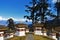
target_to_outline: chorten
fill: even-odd
[[[25,36],[25,32],[27,25],[22,23],[18,24],[16,24],[16,31],[15,35],[18,36]]]
[[[5,34],[4,33],[7,29],[8,28],[2,25],[0,25],[0,40],[4,40],[4,36]]]
[[[42,30],[42,29],[44,25],[45,24],[36,23],[34,25],[33,23],[34,30],[34,34],[37,35],[43,35]]]
[[[47,36],[47,29],[45,28],[43,28],[43,36]]]

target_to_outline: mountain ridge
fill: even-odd
[[[8,23],[7,20],[0,20],[0,25],[6,25],[7,27]],[[33,24],[31,22],[19,21],[14,21],[15,24],[20,23],[31,24]]]

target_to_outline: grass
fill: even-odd
[[[44,36],[34,35],[34,40],[55,40],[48,37]]]
[[[55,40],[48,37],[40,35],[41,36],[37,35],[34,35],[33,33],[34,40]],[[26,40],[26,36],[21,37],[17,36],[15,36],[12,38],[6,40]],[[29,33],[26,33],[27,36]]]
[[[35,35],[33,34],[35,33],[31,33],[27,32],[29,33],[25,33],[26,35],[31,34]]]
[[[20,36],[16,36],[14,37],[6,40],[25,40],[26,36],[18,37]]]

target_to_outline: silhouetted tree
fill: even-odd
[[[7,23],[8,21],[8,25],[9,29],[14,30],[15,29],[14,22],[12,18],[8,19]]]
[[[57,12],[57,15],[55,19],[54,18],[53,26],[58,27],[60,26],[60,0],[56,0],[58,1],[55,3],[55,8]]]
[[[25,15],[27,16],[23,16],[30,20],[32,20],[32,23],[37,23],[35,22],[41,21],[41,23],[44,23],[45,19],[45,15],[46,17],[47,15],[51,17],[56,17],[56,15],[52,14],[50,10],[47,8],[50,6],[47,1],[49,0],[32,0],[32,2],[30,2],[34,5],[30,7],[31,6],[26,5],[26,8],[27,6],[28,10],[24,10],[31,13],[31,15],[29,16]],[[48,12],[47,13],[47,11],[48,11]]]
[[[31,7],[27,5],[25,6],[29,9],[24,11],[26,11],[31,13],[30,17],[29,15],[28,17],[27,15],[23,17],[25,18],[26,16],[27,19],[32,20],[32,23],[34,23],[34,18],[35,8],[36,0],[31,0],[33,1],[29,3],[32,3],[32,7]]]
[[[60,19],[60,0],[57,0],[56,4],[55,2],[55,7],[57,10],[57,18]]]
[[[46,17],[47,15],[51,17],[56,17],[56,15],[52,14],[50,10],[47,8],[51,5],[46,2],[49,0],[39,0],[37,5],[35,7],[36,12],[35,19],[36,21],[41,21],[41,23],[44,23],[45,19],[45,15]],[[47,11],[48,11],[48,12],[47,13]],[[39,19],[39,17],[40,17],[40,18]],[[40,19],[41,19],[42,20],[40,20]]]

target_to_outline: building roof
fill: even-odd
[[[6,33],[13,33],[15,32],[11,30],[7,30],[7,31],[4,32]]]
[[[43,27],[45,25],[40,23],[36,23],[32,25],[34,26],[32,27]]]
[[[0,25],[0,31],[4,31],[8,29],[9,28],[3,25]]]
[[[27,24],[23,24],[19,23],[19,24],[14,25],[18,28],[24,28],[25,26],[25,28],[29,26]]]
[[[55,31],[60,32],[60,25],[59,27],[55,27]]]

